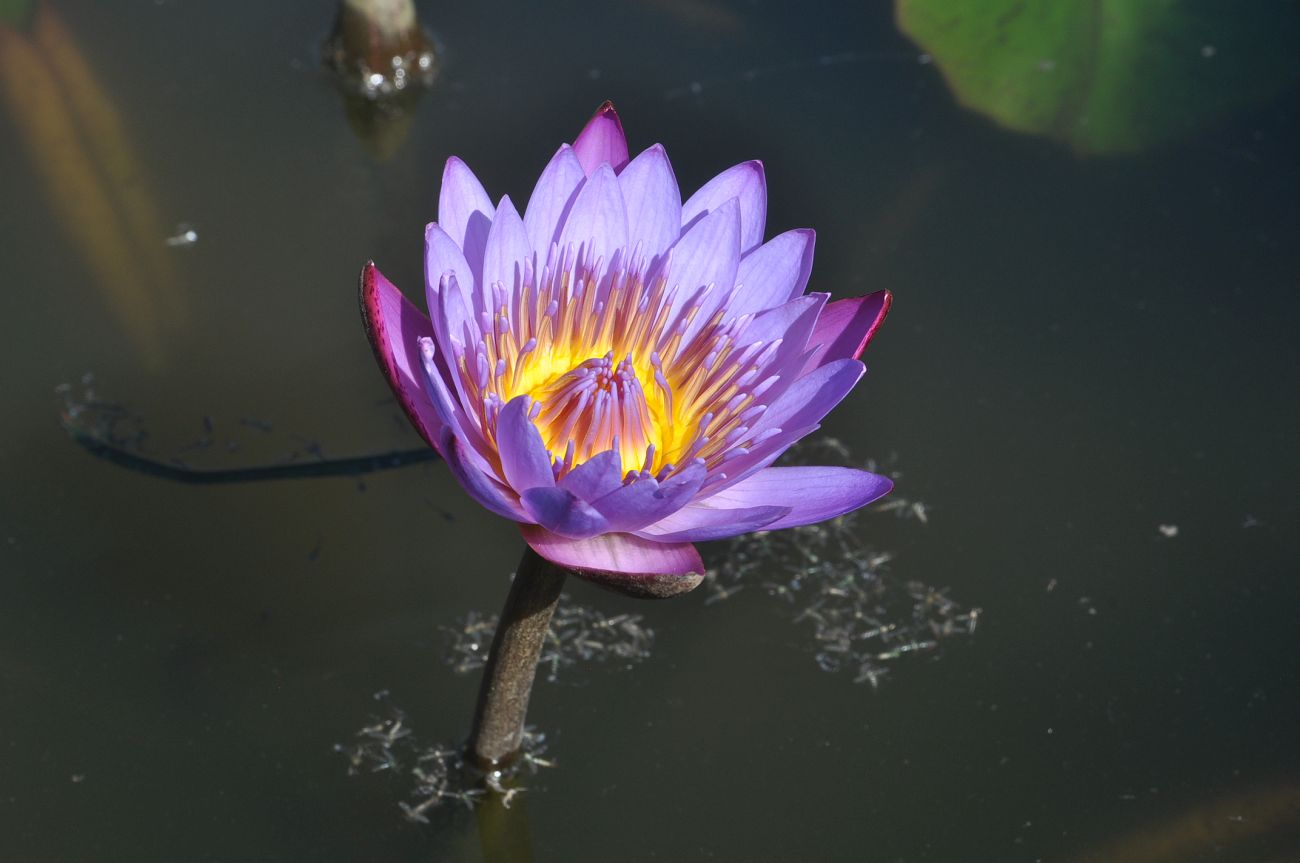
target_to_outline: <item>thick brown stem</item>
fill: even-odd
[[[530,548],[526,548],[504,606],[484,672],[473,726],[467,748],[471,758],[483,769],[497,769],[509,763],[518,753],[521,745],[526,711],[540,653],[566,577],[566,571],[545,560]]]

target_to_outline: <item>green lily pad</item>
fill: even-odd
[[[1296,82],[1300,72],[1293,50],[1300,41],[1300,4],[1279,0],[1241,4],[1210,0],[896,0],[895,15],[898,27],[934,60],[959,103],[1010,129],[1053,137],[1086,154],[1136,151],[1180,137],[1237,108],[1265,102]]]

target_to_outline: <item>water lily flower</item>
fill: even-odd
[[[866,372],[858,358],[884,319],[892,298],[886,291],[830,303],[826,293],[805,293],[813,260],[814,231],[794,229],[765,241],[766,187],[762,163],[746,161],[717,175],[684,201],[663,146],[653,145],[631,159],[619,117],[606,102],[571,144],[562,144],[543,171],[522,213],[508,195],[495,204],[463,160],[449,158],[443,176],[436,222],[426,227],[426,317],[370,263],[361,277],[362,311],[379,364],[416,430],[440,453],[465,491],[486,508],[519,524],[527,544],[544,558],[587,578],[634,594],[667,595],[697,585],[704,569],[693,543],[823,521],[866,505],[890,491],[889,478],[839,466],[771,466],[790,446],[813,430]]]

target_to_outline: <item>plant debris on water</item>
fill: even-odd
[[[975,633],[982,612],[951,598],[947,589],[892,574],[893,553],[874,548],[863,539],[872,514],[888,513],[926,525],[932,512],[924,502],[895,495],[880,504],[824,523],[765,533],[753,533],[730,540],[707,574],[701,592],[707,607],[731,598],[747,587],[779,600],[788,610],[791,623],[808,629],[816,667],[831,673],[850,673],[854,682],[878,687],[899,661],[914,655],[937,655],[946,639]],[[405,715],[381,692],[375,696],[389,711],[358,730],[354,743],[334,747],[347,758],[349,775],[384,772],[412,780],[411,793],[399,804],[407,818],[425,822],[428,811],[450,800],[470,806],[490,789],[508,801],[523,790],[513,780],[547,765],[545,736],[530,727],[525,734],[523,755],[508,773],[486,775],[465,764],[460,747],[418,742]],[[627,668],[651,657],[656,635],[640,614],[609,615],[593,607],[573,602],[565,595],[556,609],[538,665],[548,682],[559,682],[563,672],[586,663],[615,663]],[[142,419],[118,403],[102,399],[95,391],[94,375],[86,374],[78,384],[59,386],[64,426],[84,445],[104,448],[112,454],[149,454],[150,435]],[[455,625],[443,627],[450,637],[444,660],[458,674],[482,670],[497,626],[497,616],[471,611]],[[152,456],[138,464],[123,460],[124,466],[156,472],[149,464],[189,469],[181,456],[216,447],[232,452],[240,446],[235,435],[219,443],[218,424],[205,415],[195,440],[170,457]],[[785,463],[853,462],[850,451],[841,441],[828,437],[802,443],[790,451]],[[294,435],[299,446],[281,464],[304,460],[325,466],[319,443]],[[272,422],[244,417],[233,426],[260,437],[272,436]],[[274,476],[274,468],[225,470],[232,481]],[[880,463],[868,461],[862,467],[899,479],[896,455]],[[358,464],[355,473],[401,465],[387,461],[373,466]]]
[[[705,575],[706,605],[731,598],[745,586],[755,585],[789,605],[792,622],[811,627],[816,665],[828,673],[851,672],[855,683],[867,683],[877,689],[890,670],[888,665],[912,654],[936,654],[945,638],[975,633],[981,610],[964,606],[948,596],[948,591],[916,580],[898,580],[889,572],[893,554],[873,548],[863,540],[863,520],[872,512],[889,512],[928,523],[928,508],[918,501],[895,498],[868,510],[860,510],[827,522],[779,531],[744,535],[731,540],[716,566]],[[827,451],[847,461],[850,450],[837,439],[825,438],[795,448],[790,459],[822,458]],[[883,466],[868,462],[867,469],[899,477],[892,460]]]
[[[64,383],[55,389],[62,403],[60,412],[63,427],[75,441],[96,456],[133,471],[175,481],[197,484],[235,483],[334,476],[359,477],[366,474],[431,461],[438,456],[426,447],[337,458],[327,457],[321,442],[301,434],[277,434],[272,421],[245,416],[234,422],[219,422],[206,414],[196,425],[197,435],[185,443],[165,449],[154,441],[143,419],[119,403],[103,399],[94,390],[94,376],[88,373],[82,378],[79,387]],[[239,451],[242,461],[253,451],[260,462],[238,466],[199,466],[206,454],[215,451],[228,456]],[[364,481],[357,484],[364,491]]]
[[[97,392],[95,374],[87,372],[76,385],[64,382],[54,389],[61,402],[61,420],[66,430],[84,446],[107,453],[138,456],[158,464],[184,470],[192,470],[205,454],[213,452],[230,454],[249,448],[262,452],[278,453],[275,464],[286,464],[303,461],[324,462],[326,455],[319,441],[294,433],[275,435],[275,424],[268,419],[243,416],[234,421],[219,422],[210,415],[205,415],[195,421],[192,431],[175,443],[161,445],[154,440],[144,418],[122,403],[105,398]]]
[[[539,659],[539,670],[545,670],[548,682],[558,682],[561,670],[583,662],[617,662],[629,667],[649,657],[654,644],[655,632],[644,625],[642,614],[608,615],[594,608],[572,602],[564,594],[553,615],[546,642]],[[452,638],[445,659],[456,673],[464,674],[481,669],[485,664],[497,625],[498,616],[469,612],[458,626],[445,628]]]
[[[405,712],[390,702],[388,690],[381,690],[372,696],[385,707],[385,716],[372,716],[371,722],[355,733],[353,742],[334,744],[334,751],[347,759],[349,776],[384,773],[410,781],[408,793],[397,805],[409,821],[428,824],[430,812],[447,803],[457,803],[471,809],[489,792],[498,794],[503,805],[510,806],[516,796],[526,790],[519,781],[543,768],[556,766],[546,757],[547,737],[530,726],[525,728],[520,756],[505,769],[485,772],[467,762],[462,748],[439,743],[425,744],[416,736]]]
[[[398,804],[407,819],[427,824],[430,812],[445,803],[458,803],[471,808],[489,791],[499,794],[505,806],[526,790],[519,780],[555,763],[546,757],[547,737],[532,726],[525,728],[521,756],[505,770],[486,774],[465,761],[463,748],[441,743],[423,744],[414,733],[406,714],[390,702],[387,690],[373,696],[388,708],[385,716],[374,718],[357,732],[353,744],[336,744],[335,751],[346,756],[349,776],[384,772],[411,782],[410,790]],[[607,615],[591,607],[572,602],[565,595],[556,609],[538,665],[548,682],[559,682],[561,670],[586,662],[616,662],[628,667],[649,657],[655,636],[636,614]],[[457,626],[443,627],[450,637],[445,660],[455,673],[464,674],[483,669],[497,625],[497,616],[469,612]]]

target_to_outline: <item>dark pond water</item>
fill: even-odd
[[[899,32],[889,5],[650,0],[624,4],[438,3],[420,11],[442,44],[440,79],[382,145],[360,140],[318,52],[334,14],[328,3],[50,2],[69,31],[51,43],[6,24],[4,113],[0,118],[0,334],[6,349],[0,436],[0,834],[11,861],[338,860],[1282,861],[1300,859],[1297,475],[1300,140],[1293,62],[1296,4],[1261,2],[1228,17],[1192,2],[1135,24],[1111,4],[1083,3],[1093,30],[1031,11],[999,23],[905,2],[916,43]],[[472,504],[436,462],[354,478],[195,486],[135,473],[89,455],[59,428],[60,383],[124,403],[149,432],[146,451],[214,468],[350,454],[415,447],[376,369],[355,311],[355,272],[369,257],[414,295],[444,158],[464,155],[493,194],[525,195],[548,157],[606,97],[616,100],[634,147],[664,142],[686,189],[742,158],[764,158],[771,192],[770,232],[811,224],[820,232],[812,287],[844,296],[889,287],[897,303],[870,356],[871,374],[824,427],[859,459],[892,459],[906,511],[868,513],[851,523],[852,539],[881,552],[894,599],[915,580],[980,613],[978,630],[892,661],[879,687],[819,668],[812,622],[762,584],[789,578],[775,563],[723,603],[707,588],[668,603],[641,603],[571,584],[570,600],[654,631],[653,650],[635,664],[578,662],[536,689],[531,714],[558,766],[526,778],[511,807],[444,805],[413,825],[397,807],[412,794],[408,768],[350,777],[336,746],[399,706],[422,746],[464,739],[478,679],[447,664],[448,630],[499,607],[522,545],[514,528]],[[714,565],[735,554],[725,544],[705,549]],[[30,58],[73,71],[74,86]]]

